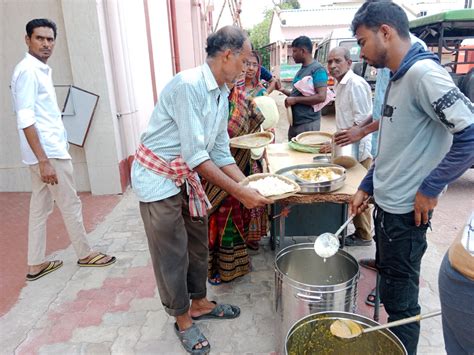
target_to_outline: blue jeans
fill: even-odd
[[[414,221],[414,212],[403,214],[391,214],[376,206],[374,213],[376,252],[376,263],[381,277],[379,286],[380,298],[389,316],[388,321],[393,321],[420,314],[420,307],[418,302],[419,286],[419,279],[421,260],[427,248],[426,233],[429,223],[416,227]],[[409,354],[416,354],[420,330],[420,323],[416,322],[392,328],[393,333],[402,341]]]
[[[467,278],[451,267],[447,254],[446,254],[441,265],[439,275],[439,290],[442,312],[442,320],[445,348],[448,355],[474,354],[474,281]]]

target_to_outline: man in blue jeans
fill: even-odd
[[[352,22],[352,29],[361,47],[361,57],[376,68],[388,67],[392,73],[385,97],[379,131],[378,156],[351,201],[351,213],[360,213],[368,206],[362,202],[369,196],[373,196],[376,204],[375,218],[376,264],[381,276],[380,295],[391,322],[421,313],[418,301],[420,264],[422,257],[427,247],[426,234],[432,212],[444,187],[465,172],[474,162],[474,106],[455,86],[450,76],[440,65],[436,56],[424,50],[420,44],[411,44],[406,13],[397,5],[389,2],[374,2],[357,12]],[[412,323],[391,329],[404,344],[409,354],[416,354],[420,330],[419,323]]]

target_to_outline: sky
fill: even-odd
[[[263,20],[265,10],[273,8],[273,4],[272,0],[241,0],[242,2],[241,22],[244,29],[249,29]],[[302,9],[309,9],[315,7],[315,3],[320,4],[324,2],[327,3],[331,3],[331,0],[299,0]],[[219,23],[219,28],[226,25],[232,24],[232,20],[228,6],[226,6],[223,12],[223,14]],[[215,25],[224,0],[213,0],[214,6],[213,21]],[[404,0],[405,3],[421,2],[422,1],[408,0]],[[457,0],[462,8],[465,0]],[[434,2],[433,0],[426,2]],[[400,3],[400,0],[396,1]]]
[[[265,10],[273,8],[273,4],[272,0],[242,0],[242,11],[240,16],[243,28],[245,29],[249,29],[263,20]],[[226,6],[223,12],[221,19],[219,23],[219,27],[231,24],[232,20],[228,6]],[[223,4],[224,0],[214,0],[214,7],[213,20],[215,25]],[[302,8],[310,8],[314,7],[314,0],[298,0]]]

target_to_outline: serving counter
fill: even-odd
[[[344,186],[338,190],[328,193],[298,194],[277,201],[272,205],[271,228],[271,242],[272,250],[284,242],[285,236],[315,236],[325,232],[335,232],[344,222],[348,216],[348,204],[352,195],[356,192],[361,181],[366,174],[366,170],[362,165],[358,164],[346,171],[346,178]],[[269,144],[266,149],[268,167],[269,173],[274,173],[284,168],[296,165],[313,163],[314,154],[294,151],[289,148],[287,143]],[[344,230],[343,239],[346,232]]]

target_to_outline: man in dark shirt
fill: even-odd
[[[288,96],[285,100],[285,107],[291,107],[293,119],[293,123],[288,132],[288,138],[289,140],[299,134],[308,131],[320,131],[320,120],[321,116],[319,111],[315,112],[312,106],[325,101],[327,88],[327,72],[320,63],[313,59],[312,52],[312,41],[306,36],[301,36],[292,41],[292,55],[295,63],[301,63],[302,67],[297,73],[293,81],[293,85],[300,80],[308,76],[312,77],[315,94],[310,96],[305,96],[293,87],[292,91],[285,89],[280,89],[281,92]]]

